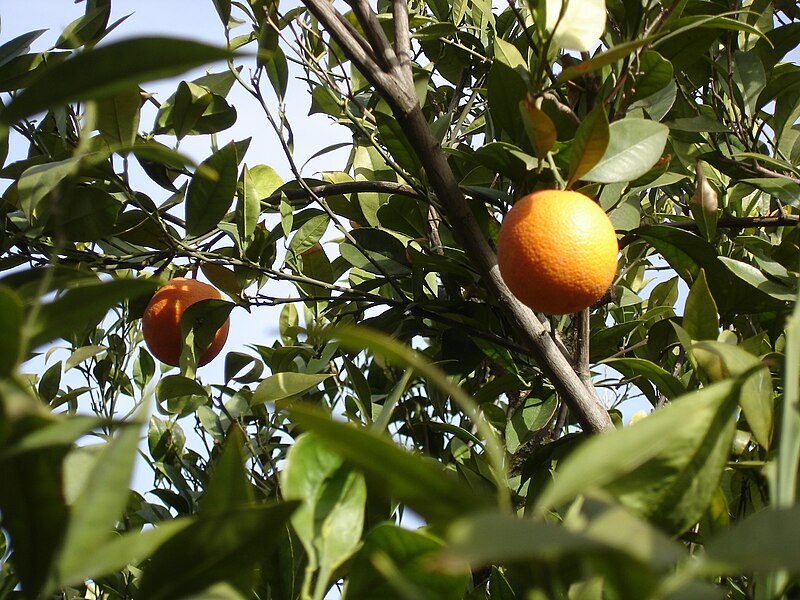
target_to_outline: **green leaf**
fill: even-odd
[[[289,410],[292,421],[310,429],[331,448],[362,470],[370,478],[379,482],[388,493],[431,521],[449,520],[491,504],[492,500],[481,492],[470,488],[435,463],[414,455],[396,445],[389,439],[374,431],[335,422],[328,417],[296,403]]]
[[[23,34],[3,44],[0,48],[0,68],[15,58],[29,51],[31,44],[47,31],[47,29],[42,29]]]
[[[312,432],[299,436],[286,455],[286,465],[281,472],[281,487],[284,497],[303,501],[291,517],[291,524],[306,549],[311,567],[319,570],[315,597],[321,598],[320,590],[327,590],[328,581],[337,568],[352,555],[360,541],[364,521],[366,498],[366,486],[362,475],[343,463],[343,458],[331,450],[319,436]]]
[[[604,105],[597,105],[582,121],[569,148],[569,175],[567,186],[569,188],[593,168],[604,155],[609,144],[610,129]]]
[[[208,401],[208,392],[196,379],[180,375],[169,375],[160,379],[156,388],[156,398],[159,404],[167,403],[166,409],[168,413],[183,415],[187,414]]]
[[[578,532],[573,532],[560,524],[523,518],[495,512],[485,512],[456,521],[448,530],[448,544],[439,557],[445,566],[458,567],[466,563],[474,568],[489,564],[501,564],[529,560],[551,560],[565,555],[594,552],[604,549],[602,542],[593,540]]]
[[[637,229],[637,234],[649,243],[690,286],[698,276],[701,268],[705,271],[708,284],[722,317],[730,317],[734,315],[766,312],[785,308],[785,303],[777,300],[761,292],[732,274],[720,259],[715,247],[695,234],[667,226],[651,226]]]
[[[52,425],[32,416],[24,426],[29,431],[18,443],[14,453],[7,451],[0,455],[0,508],[3,516],[3,526],[14,550],[8,559],[20,581],[23,593],[28,598],[37,598],[50,580],[52,564],[57,555],[68,520],[68,511],[62,491],[62,460],[78,434],[85,432],[87,420],[83,419],[76,422],[71,420],[61,421]],[[30,439],[40,433],[53,434],[47,436],[47,443],[34,443]],[[81,431],[77,433],[71,425],[79,422]],[[59,426],[68,425],[66,429]]]
[[[475,401],[460,387],[452,383],[442,371],[431,364],[428,357],[412,350],[394,338],[366,327],[339,326],[328,331],[328,335],[339,339],[345,345],[360,351],[368,349],[389,361],[412,369],[448,395],[470,419],[475,426],[478,434],[483,440],[493,477],[496,482],[499,502],[503,505],[508,501],[503,447],[494,430],[489,424]]]
[[[763,63],[756,53],[749,51],[744,51],[738,50],[734,54],[733,80],[743,99],[745,108],[748,114],[752,116],[756,108],[758,99],[760,94],[766,86],[766,75]]]
[[[177,138],[181,139],[192,131],[200,118],[212,103],[213,95],[204,88],[193,83],[184,81],[179,84],[172,106],[165,113],[168,117],[168,121]]]
[[[753,515],[719,534],[706,543],[703,563],[708,571],[719,574],[766,573],[785,570],[791,573],[800,573],[800,544],[796,544],[800,536],[800,505],[784,509],[767,509]]]
[[[257,225],[258,219],[261,213],[261,197],[258,191],[254,177],[250,170],[246,165],[243,169],[240,180],[241,184],[241,189],[238,199],[237,213],[239,217],[237,220],[237,225],[239,229],[239,235],[242,240],[247,240],[251,239]]]
[[[632,378],[635,385],[637,379],[641,377],[655,384],[659,391],[670,400],[687,392],[685,385],[675,376],[658,365],[646,359],[632,358],[617,358],[603,361],[601,363],[617,370],[628,378]]]
[[[90,358],[107,350],[106,346],[92,345],[81,347],[74,351],[67,360],[64,367],[65,372],[70,370]]]
[[[172,536],[156,550],[148,562],[141,577],[139,595],[150,600],[172,600],[204,589],[214,583],[248,573],[261,561],[267,558],[283,537],[282,531],[298,504],[294,502],[285,502],[277,504],[243,507],[198,516],[195,521]]]
[[[81,562],[86,555],[113,536],[115,523],[120,519],[127,504],[129,493],[128,486],[132,475],[139,437],[140,423],[132,423],[123,427],[117,436],[105,444],[92,470],[88,475],[81,491],[70,511],[70,518],[57,568],[59,579],[72,572]]]
[[[700,270],[700,275],[692,286],[687,297],[682,325],[693,340],[716,340],[719,334],[719,322],[716,304],[707,284],[704,270]]]
[[[751,286],[768,295],[777,300],[789,302],[793,301],[796,296],[795,292],[783,285],[767,278],[762,271],[747,263],[720,255],[719,259],[725,267],[738,278],[744,281]]]
[[[187,189],[186,206],[186,219],[187,235],[198,237],[216,228],[230,208],[236,189],[238,174],[238,163],[236,149],[233,143],[229,143],[200,164],[195,172]]]
[[[413,174],[419,173],[421,168],[421,164],[415,150],[406,135],[401,124],[392,116],[379,111],[374,113],[380,136],[381,142],[385,145],[396,162],[403,168]]]
[[[321,383],[334,375],[329,374],[321,375],[287,372],[282,372],[269,376],[260,383],[253,395],[251,402],[251,406],[295,398],[317,387]]]
[[[38,390],[40,399],[46,403],[51,403],[58,393],[60,387],[62,371],[62,362],[58,361],[46,370],[39,381]]]
[[[289,249],[298,255],[314,246],[321,239],[327,228],[329,223],[329,218],[327,214],[322,214],[313,217],[302,224],[298,229],[292,238],[289,244]]]
[[[24,171],[18,182],[17,188],[21,207],[30,220],[40,203],[66,179],[75,173],[79,167],[79,158],[73,158],[33,166]]]
[[[0,121],[9,125],[19,120],[52,107],[70,102],[104,98],[129,89],[144,82],[176,76],[192,68],[229,58],[233,55],[228,51],[192,41],[167,38],[135,38],[101,46],[76,55],[67,60],[48,67],[0,113]]]
[[[96,127],[109,143],[125,146],[130,146],[134,144],[137,135],[141,108],[143,99],[138,86],[131,89],[106,98],[95,101],[96,121]]]
[[[456,600],[463,598],[469,574],[437,571],[431,561],[432,556],[444,547],[443,542],[429,534],[419,531],[410,531],[389,523],[382,523],[373,528],[366,536],[362,545],[352,561],[343,600],[405,600],[410,597],[423,599]]]
[[[622,507],[591,501],[590,510],[580,517],[585,522],[579,527],[569,527],[553,522],[538,521],[494,512],[487,512],[461,519],[452,525],[448,532],[449,546],[439,555],[446,565],[465,561],[474,568],[487,564],[504,564],[535,560],[552,560],[565,556],[581,556],[606,557],[617,563],[621,554],[637,561],[636,568],[649,567],[655,571],[667,571],[685,555],[681,547],[663,534]]]
[[[60,36],[56,43],[56,48],[67,49],[75,49],[94,41],[98,40],[108,24],[111,10],[110,4],[103,4],[97,5],[92,8],[92,3],[87,3],[86,13],[66,26]]]
[[[518,448],[549,423],[554,414],[558,404],[556,394],[544,398],[532,397],[527,398],[524,404],[518,408],[508,420],[505,431],[506,445],[508,452],[514,454]]]
[[[498,133],[503,130],[509,134],[512,140],[516,140],[520,132],[520,126],[519,103],[523,101],[528,92],[528,86],[518,72],[499,61],[493,61],[487,77],[487,94],[489,106],[489,114],[491,121]]]
[[[227,338],[229,316],[235,305],[230,302],[220,299],[213,298],[198,301],[187,307],[181,315],[180,324],[181,335],[184,342],[179,361],[183,373],[191,377],[200,360],[215,340],[218,334],[223,335]]]
[[[587,181],[603,183],[628,182],[640,177],[649,171],[660,159],[664,150],[669,132],[669,127],[651,120],[629,118],[612,123],[609,128],[609,141],[602,158],[594,164],[590,171],[584,174],[581,178]]]
[[[681,532],[696,522],[706,509],[716,491],[728,454],[735,430],[734,416],[739,385],[736,381],[727,380],[685,395],[633,425],[586,441],[573,452],[559,467],[555,478],[538,499],[533,511],[538,514],[569,501],[579,494],[600,488],[607,490],[623,504],[672,532]]]
[[[114,230],[118,216],[122,208],[120,200],[99,187],[78,186],[48,198],[48,202],[40,204],[38,211],[46,221],[45,234],[62,240],[91,242],[100,240],[109,236]]]
[[[91,324],[99,322],[111,308],[123,301],[152,293],[157,287],[157,281],[144,279],[118,279],[106,282],[86,284],[66,290],[51,302],[41,306],[38,316],[27,332],[30,348],[33,349],[60,337],[66,337],[77,331],[81,331]]]
[[[524,72],[527,72],[527,63],[526,61],[516,46],[504,40],[499,36],[494,36],[494,58],[510,68],[515,70],[520,69]]]
[[[552,148],[557,140],[557,132],[554,123],[547,114],[543,111],[527,96],[520,104],[520,110],[524,127],[539,160],[543,160],[547,154]]]
[[[130,565],[135,567],[155,552],[157,548],[193,522],[188,518],[178,518],[159,523],[157,527],[141,531],[134,531],[114,537],[96,547],[88,549],[87,553],[71,559],[70,571],[62,574],[58,583],[59,587],[64,587],[78,585],[90,579],[96,579],[119,571]]]
[[[246,467],[245,446],[246,440],[242,429],[238,422],[233,422],[228,432],[221,452],[211,465],[209,478],[198,504],[198,508],[201,513],[226,510],[242,505],[252,504],[254,500],[254,493],[248,477]]]
[[[616,62],[628,56],[637,49],[652,42],[655,38],[651,35],[650,37],[624,43],[613,47],[607,51],[596,55],[590,59],[580,62],[565,69],[557,76],[556,83],[560,84],[578,78],[590,72]]]
[[[773,391],[769,369],[755,356],[740,347],[714,341],[695,342],[690,347],[693,358],[712,381],[720,381],[726,378],[746,375],[739,396],[739,401],[746,420],[757,442],[766,449],[770,448],[773,428],[774,412]]]
[[[635,78],[634,91],[631,95],[630,100],[632,102],[646,98],[662,90],[672,81],[673,75],[673,67],[671,62],[665,59],[657,52],[652,50],[649,50],[642,53],[639,59],[639,69],[642,74]]]
[[[14,291],[4,286],[0,286],[0,338],[3,342],[0,346],[0,377],[10,377],[21,358],[23,315],[22,302]]]

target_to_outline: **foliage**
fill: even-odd
[[[54,48],[34,50],[40,30],[0,44],[0,175],[4,180],[0,269],[0,598],[204,598],[321,599],[337,586],[345,599],[778,598],[798,592],[800,570],[798,505],[800,308],[791,309],[797,295],[800,193],[800,69],[787,56],[798,40],[800,12],[793,2],[586,0],[515,0],[499,7],[482,0],[352,1],[342,14],[325,0],[306,0],[300,8],[262,0],[213,0],[226,34],[216,47],[179,39],[132,38],[114,42],[111,0],[87,0],[85,15],[67,27]],[[615,284],[598,304],[579,314],[541,320],[519,305],[497,278],[493,250],[500,222],[517,197],[547,188],[573,188],[597,199],[615,224],[622,250]],[[223,381],[206,382],[193,363],[193,338],[203,337],[202,314],[181,325],[187,346],[180,370],[160,369],[142,344],[140,316],[157,285],[191,270],[225,292],[236,310],[281,306],[279,340],[225,355]],[[309,96],[312,111],[351,132],[347,163],[309,178],[295,160],[293,129],[284,109],[298,91]],[[240,115],[228,96],[235,87],[254,97],[292,168],[290,182],[247,153],[250,140],[224,138]],[[146,90],[150,81],[180,76],[198,65],[209,69],[202,77],[176,81],[174,94],[160,103]],[[137,457],[153,471],[152,489],[128,489]],[[185,138],[209,141],[208,157],[198,163],[182,152]],[[294,286],[290,297],[275,292],[278,280]],[[595,34],[597,12],[606,14],[606,27]],[[653,414],[629,416],[644,402]]]

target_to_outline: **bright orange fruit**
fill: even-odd
[[[157,290],[145,310],[142,321],[144,339],[152,354],[161,361],[172,366],[178,366],[183,343],[180,326],[180,320],[186,308],[199,301],[209,299],[224,299],[223,295],[215,288],[200,281],[180,277],[171,280]],[[225,343],[228,335],[230,320],[228,319],[217,332],[211,345],[198,361],[198,366],[205,365],[218,355]]]
[[[500,273],[512,293],[522,302],[536,311],[551,314],[565,314],[577,312],[590,306],[602,297],[613,281],[617,267],[618,243],[612,223],[601,207],[587,196],[574,191],[544,190],[525,196],[516,202],[503,220],[498,237],[497,256]]]

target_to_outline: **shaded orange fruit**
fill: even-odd
[[[180,326],[180,320],[185,310],[194,303],[209,299],[224,299],[223,295],[215,288],[200,281],[180,277],[171,280],[156,291],[145,310],[142,321],[144,339],[151,353],[162,362],[174,366],[178,366],[183,345]],[[228,335],[230,320],[228,319],[217,332],[212,343],[198,361],[198,366],[205,365],[218,355],[224,345]]]
[[[577,312],[590,306],[602,297],[613,281],[617,267],[618,242],[612,223],[601,207],[587,196],[574,191],[544,190],[526,196],[517,201],[503,220],[498,237],[497,256],[500,273],[512,293],[522,302],[536,311],[551,314],[565,314]]]

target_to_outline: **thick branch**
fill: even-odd
[[[389,41],[366,0],[348,0],[348,4],[350,5],[354,12],[358,21],[361,25],[370,44],[378,60],[377,61],[382,70],[388,73],[395,72],[398,66],[398,61]]]
[[[400,71],[405,80],[405,84],[412,87],[414,85],[410,59],[411,46],[410,41],[410,30],[407,0],[392,0],[393,25],[394,37],[394,51],[397,58]]]
[[[456,236],[489,290],[526,345],[530,345],[540,367],[575,415],[586,432],[598,432],[612,429],[613,425],[607,412],[597,401],[595,396],[580,379],[536,315],[513,296],[501,278],[495,256],[469,207],[443,152],[416,100],[413,88],[402,87],[403,80],[395,80],[396,86],[385,85],[386,75],[375,62],[364,62],[358,69],[383,93],[424,167],[431,185]],[[303,0],[312,12],[325,24],[337,21],[331,15],[336,13],[326,0]],[[347,45],[338,39],[342,28],[328,30],[346,52],[358,45],[349,40]]]

